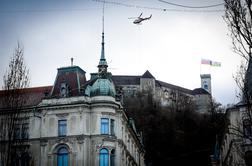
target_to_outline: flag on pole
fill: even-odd
[[[221,67],[221,62],[214,62],[214,60],[211,64],[211,66],[217,67]]]
[[[218,62],[207,59],[201,59],[201,64],[209,65],[215,67],[221,67],[221,62]]]
[[[211,65],[211,60],[205,59],[201,59],[201,64]]]

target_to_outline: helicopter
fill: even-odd
[[[142,21],[151,19],[152,15],[152,14],[148,17],[142,18],[144,17],[141,17],[143,13],[141,13],[138,17],[134,17],[137,18],[132,22],[135,24],[136,24],[140,25]],[[128,19],[132,19],[134,18],[130,18]]]

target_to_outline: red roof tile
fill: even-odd
[[[20,95],[24,98],[26,99],[25,104],[24,106],[26,107],[35,106],[40,103],[42,99],[46,97],[46,94],[50,94],[50,92],[52,88],[52,86],[45,86],[41,87],[34,87],[22,89],[20,89],[21,94]],[[4,108],[4,96],[6,95],[6,91],[5,90],[1,90],[0,93],[0,108]]]

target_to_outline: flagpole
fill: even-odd
[[[200,60],[200,76],[202,73],[202,65]]]

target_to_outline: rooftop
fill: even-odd
[[[47,97],[48,93],[49,95],[51,90],[52,90],[52,86],[44,86],[40,87],[36,87],[21,89],[20,91],[20,95],[21,97],[26,99],[24,105],[26,107],[35,106],[41,102],[43,98]],[[4,108],[4,97],[8,92],[5,90],[1,90],[0,93],[0,108]]]

